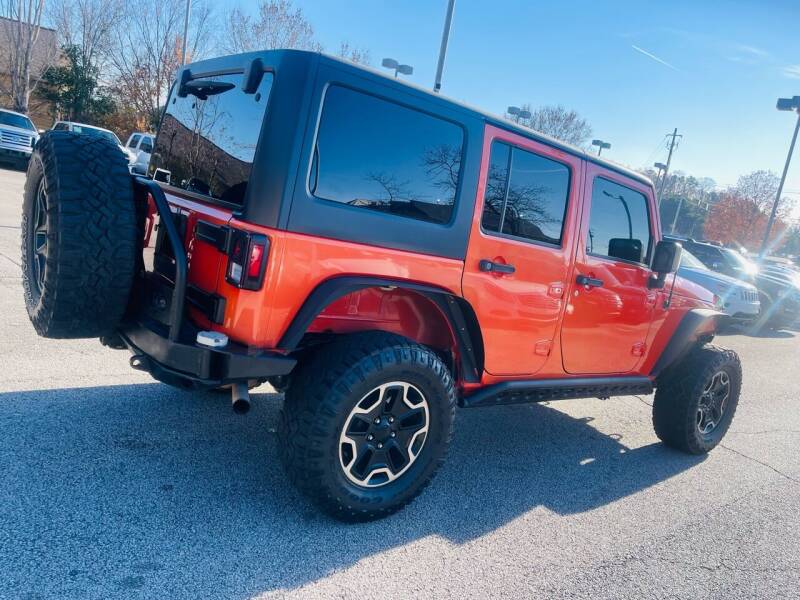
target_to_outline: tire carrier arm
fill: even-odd
[[[175,262],[175,279],[169,321],[169,341],[178,341],[183,315],[187,276],[187,260],[184,248],[176,227],[166,196],[160,186],[152,180],[141,177],[135,177],[134,182],[139,191],[149,192],[153,199],[160,219],[160,223],[164,226],[172,249]]]

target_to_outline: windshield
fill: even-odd
[[[721,248],[722,253],[730,260],[734,263],[734,266],[739,268],[745,273],[751,275],[757,273],[757,265],[743,256],[742,254],[735,250],[727,248]]]
[[[681,254],[681,267],[691,268],[691,269],[708,271],[708,269],[701,261],[684,248]]]
[[[83,134],[95,137],[101,137],[109,140],[120,146],[121,144],[120,140],[116,136],[116,135],[109,131],[97,128],[85,126],[73,125],[73,131],[76,133]]]
[[[36,129],[30,119],[21,115],[0,111],[0,125],[5,125],[36,131]]]

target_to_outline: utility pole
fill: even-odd
[[[433,92],[438,93],[440,92],[444,65],[450,34],[455,3],[455,0],[448,0],[448,5],[441,42],[436,74]]]
[[[662,176],[662,178],[658,196],[658,201],[660,205],[665,185],[666,179],[667,178],[676,141],[676,138],[682,137],[682,135],[677,134],[677,127],[672,134],[667,134],[667,137],[671,138],[668,157]]]
[[[679,199],[679,203],[672,221],[670,234],[674,234],[675,232],[676,225],[678,218],[679,214],[681,210],[683,201],[683,195]]]
[[[769,238],[776,216],[778,207],[789,167],[800,128],[800,96],[795,96],[792,98],[782,98],[778,100],[777,106],[778,110],[789,111],[794,110],[798,116],[786,160],[782,175],[767,225],[763,241],[759,253],[759,263],[762,261],[767,249],[769,242]]]
[[[191,0],[186,0],[186,5],[184,23],[183,38],[182,43],[181,62],[181,66],[186,65],[186,55],[188,32],[189,23],[191,7]]]

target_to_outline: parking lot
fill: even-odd
[[[723,445],[706,457],[689,457],[661,446],[651,428],[649,396],[459,411],[449,459],[428,490],[406,510],[380,522],[348,526],[323,517],[293,490],[278,463],[275,432],[280,397],[267,387],[257,389],[250,414],[235,416],[225,396],[171,389],[128,367],[128,353],[105,349],[95,340],[61,341],[37,338],[25,314],[19,264],[19,224],[24,173],[0,169],[0,522],[0,598],[147,598],[376,597],[753,598],[800,597],[800,458],[800,414],[795,381],[800,363],[800,333],[782,330],[757,337],[731,334],[717,339],[741,354],[745,380],[737,415]]]

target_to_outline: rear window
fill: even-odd
[[[563,223],[568,197],[570,174],[567,166],[542,156],[495,140],[492,144],[481,225],[484,231],[501,234],[532,241],[557,245],[561,244]]]
[[[339,86],[331,86],[326,93],[308,188],[316,197],[354,207],[441,224],[451,221],[459,179],[464,133],[459,125],[395,103]]]
[[[242,206],[273,80],[272,73],[265,73],[255,94],[245,94],[240,88],[242,73],[221,75],[202,79],[213,87],[217,84],[217,93],[195,95],[189,94],[184,98],[178,97],[175,89],[171,95],[157,135],[150,162],[150,174],[156,180],[206,198]]]
[[[106,139],[120,146],[120,142],[116,135],[109,131],[91,127],[85,126],[73,125],[72,131],[79,134]]]

